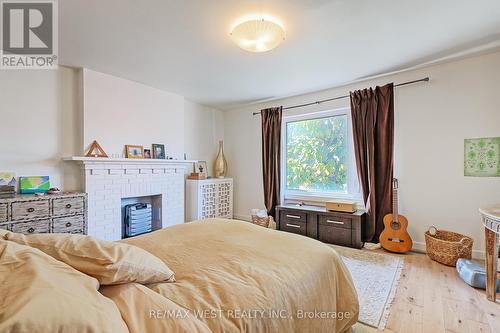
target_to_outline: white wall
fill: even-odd
[[[251,113],[270,106],[290,105],[343,95],[352,90],[393,82],[397,83],[430,76],[431,82],[395,88],[396,133],[395,138],[395,175],[400,181],[400,210],[410,221],[409,231],[417,249],[424,249],[424,234],[430,225],[463,233],[474,237],[475,255],[480,255],[484,247],[483,232],[477,207],[500,202],[500,178],[472,178],[463,176],[463,147],[465,138],[500,136],[500,52],[443,64],[315,93],[229,111],[224,113],[226,146],[230,174],[235,180],[235,215],[247,219],[251,208],[264,208],[261,161],[260,117]],[[317,106],[286,111],[286,115],[312,112],[349,106],[349,98]]]
[[[66,156],[77,155],[81,153],[82,138],[81,125],[81,106],[79,93],[81,82],[80,71],[62,67],[58,70],[0,70],[0,171],[10,171],[15,172],[17,176],[49,176],[52,186],[60,187],[66,190],[76,190],[81,188],[80,171],[77,166],[63,162],[62,158]]]
[[[184,100],[184,132],[185,152],[188,159],[193,159],[206,160],[209,174],[213,176],[213,166],[218,150],[218,141],[224,139],[223,113],[218,110],[198,104],[188,100]]]
[[[222,112],[189,101],[185,102],[184,97],[130,81],[85,69],[81,70],[61,67],[57,70],[22,70],[0,71],[0,171],[13,171],[18,176],[49,175],[52,185],[67,191],[83,190],[80,167],[73,162],[62,162],[63,157],[82,155],[95,138],[110,156],[124,154],[124,144],[136,144],[150,147],[152,143],[165,143],[168,156],[183,159],[184,152],[192,159],[203,159],[212,163],[217,151],[217,141],[224,138]]]
[[[165,144],[167,155],[179,159],[183,159],[184,147],[184,100],[183,96],[178,95],[150,87],[142,84],[86,69],[83,71],[84,111],[84,149],[87,149],[93,140],[97,140],[109,156],[122,155],[126,144],[141,145],[150,149],[153,143]]]

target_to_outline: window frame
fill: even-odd
[[[282,170],[280,183],[281,185],[281,202],[283,203],[303,201],[307,203],[310,202],[314,203],[316,202],[323,203],[329,200],[336,199],[343,199],[352,200],[362,205],[361,193],[357,173],[354,149],[351,111],[350,107],[340,108],[316,112],[297,115],[284,116],[282,120],[281,139],[281,170]],[[338,193],[315,191],[287,190],[287,124],[293,122],[326,118],[347,115],[347,139],[346,143],[348,147],[348,163],[347,186],[347,193]]]

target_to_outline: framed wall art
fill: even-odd
[[[464,144],[464,175],[474,177],[500,177],[500,137],[493,138],[487,138],[465,139]]]

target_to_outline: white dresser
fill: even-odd
[[[186,221],[190,222],[196,220],[218,217],[223,218],[233,218],[233,179],[229,178],[218,179],[197,180],[186,180]]]

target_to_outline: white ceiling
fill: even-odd
[[[60,64],[88,68],[139,82],[179,94],[198,102],[223,109],[264,99],[276,98],[323,89],[361,78],[409,67],[489,42],[500,40],[500,0],[281,0],[265,1],[219,0],[59,0],[59,41]],[[233,44],[228,34],[232,24],[241,16],[260,12],[273,15],[284,22],[287,38],[283,44],[270,52],[257,54],[245,52]]]

